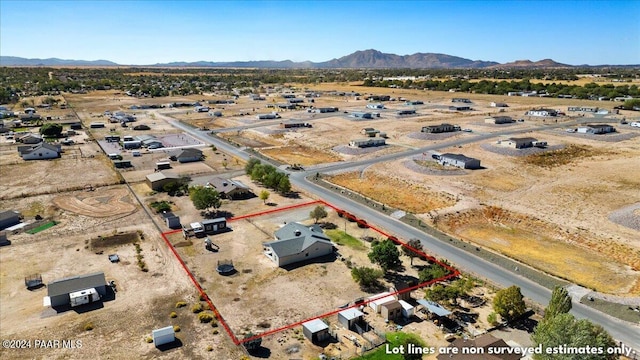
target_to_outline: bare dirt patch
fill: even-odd
[[[115,247],[122,245],[134,243],[138,241],[140,237],[138,232],[128,232],[124,233],[115,234],[110,236],[99,236],[90,240],[90,246],[92,251],[100,250]]]
[[[317,164],[340,161],[341,158],[328,152],[317,149],[313,149],[303,145],[296,145],[292,146],[287,146],[265,149],[259,151],[266,156],[273,158],[287,164],[313,165]]]
[[[116,188],[114,189],[98,189],[95,191],[78,193],[74,195],[67,195],[56,197],[52,201],[55,205],[62,209],[73,212],[77,214],[93,217],[107,217],[119,215],[126,215],[136,211],[136,207],[131,201],[128,190],[124,188]]]
[[[450,194],[436,191],[417,182],[412,181],[379,174],[371,172],[365,172],[362,178],[358,172],[351,172],[330,177],[328,180],[334,183],[365,195],[377,201],[392,207],[400,208],[406,211],[417,214],[426,213],[435,209],[439,209],[455,205],[456,201],[454,197]]]
[[[583,232],[569,232],[559,227],[531,217],[507,211],[503,209],[491,206],[456,214],[446,214],[437,223],[443,230],[458,235],[464,239],[492,249],[552,274],[578,283],[584,286],[605,292],[623,294],[633,291],[640,267],[640,253],[623,244],[608,242]]]

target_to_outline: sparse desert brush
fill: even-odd
[[[150,337],[146,337],[145,341],[148,343],[152,343],[153,341],[154,340]]]
[[[207,295],[205,293],[201,293],[199,296],[199,300],[202,301],[206,301],[207,299]]]
[[[209,346],[206,347],[206,351],[210,352],[213,351],[213,347],[209,345]]]
[[[94,329],[94,326],[92,322],[89,322],[87,323],[83,326],[84,331],[85,330],[86,331],[90,331]]]
[[[179,308],[186,307],[187,305],[187,303],[183,301],[179,301],[175,304],[175,308]]]
[[[170,314],[170,318],[175,318],[177,317],[177,313],[175,312],[171,312]]]
[[[213,316],[212,314],[204,312],[205,313],[200,313],[198,316],[199,321],[202,323],[208,323],[212,321],[214,317]]]
[[[211,326],[215,328],[218,327],[218,323],[214,318],[211,322]]]
[[[212,332],[212,334],[216,335],[220,332],[216,329],[214,329]]]
[[[180,332],[181,330],[180,326],[178,325],[174,325],[173,328],[174,332]]]
[[[192,305],[191,311],[194,313],[199,313],[203,311],[202,305],[199,303]]]

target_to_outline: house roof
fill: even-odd
[[[164,171],[159,171],[161,172],[155,172],[146,176],[147,179],[152,182],[158,181],[166,179],[177,179],[181,178],[177,175],[173,173]]]
[[[422,299],[418,299],[417,302],[421,305],[425,307],[428,311],[437,315],[438,316],[442,317],[447,316],[451,314],[451,312],[434,302]]]
[[[447,158],[465,162],[469,161],[478,160],[473,158],[465,156],[466,155],[460,154],[446,153],[441,155],[441,158]]]
[[[532,137],[520,137],[522,138],[515,137],[511,137],[513,138],[509,138],[509,140],[517,142],[530,142],[537,141],[537,139]]]
[[[170,157],[174,157],[178,159],[184,157],[202,157],[203,153],[201,150],[193,148],[186,148],[182,149],[178,149],[170,152],[169,155]]]
[[[300,253],[307,249],[318,242],[333,245],[330,239],[325,235],[320,227],[316,225],[308,226],[294,222],[291,222],[279,229],[275,233],[276,241],[269,242],[262,244],[269,247],[280,257],[284,257]]]
[[[339,312],[339,315],[347,319],[348,320],[352,320],[364,316],[364,313],[355,308],[351,308]]]
[[[5,211],[0,212],[0,221],[3,221],[11,218],[16,216],[20,217],[20,213],[15,211],[9,210]]]
[[[175,333],[173,326],[168,326],[163,328],[152,330],[152,335],[154,338],[159,337],[163,337],[169,335],[174,335]]]
[[[587,125],[587,127],[595,129],[605,128],[609,128],[613,126],[605,124],[594,124],[592,125]]]
[[[237,189],[240,189],[249,191],[250,189],[249,187],[238,181],[217,177],[215,177],[210,179],[207,183],[215,188],[220,194],[225,194]]]
[[[402,305],[396,300],[390,300],[392,301],[388,301],[380,305],[382,307],[384,307],[388,309],[388,310],[392,310],[400,308],[402,308]]]
[[[90,274],[82,275],[60,279],[49,283],[47,286],[49,297],[57,296],[73,292],[96,287],[105,286],[106,284],[104,273],[100,272]]]
[[[222,222],[226,222],[226,218],[222,217],[218,217],[220,218],[210,219],[208,219],[201,222],[204,227],[204,225],[213,224],[218,224]]]
[[[54,145],[49,144],[49,143],[42,142],[36,145],[35,145],[30,148],[19,148],[19,152],[22,154],[26,154],[37,151],[41,149],[45,149],[59,153],[60,149]]]
[[[302,324],[302,326],[312,332],[312,333],[316,333],[325,330],[329,328],[327,324],[320,319],[315,319],[310,321],[309,321]]]

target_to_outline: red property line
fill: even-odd
[[[255,213],[249,214],[244,215],[236,217],[228,218],[227,221],[233,221],[269,214],[302,207],[320,203],[324,203],[320,200],[316,200],[304,203],[286,206],[284,207],[273,209]]]
[[[402,290],[372,298],[357,304],[348,307],[336,309],[320,315],[293,323],[241,340],[237,338],[210,299],[167,238],[166,235],[176,233],[182,230],[175,230],[162,233],[162,236],[165,242],[182,266],[200,294],[206,301],[210,308],[214,313],[236,346],[255,339],[264,337],[299,326],[306,322],[316,319],[328,317],[344,310],[368,304],[381,298],[391,296],[408,292],[440,282],[458,277],[460,275],[460,271],[449,265],[427,254],[420,250],[414,248],[385,232],[346,212],[323,200],[316,200],[308,202],[260,212],[227,219],[227,221],[234,221],[302,207],[320,203],[333,209],[349,219],[354,220],[365,227],[370,228],[391,240],[395,243],[404,247],[417,254],[418,256],[447,269],[451,273],[445,276],[425,282]]]

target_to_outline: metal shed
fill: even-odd
[[[354,328],[359,323],[363,321],[364,313],[355,308],[351,308],[342,311],[338,313],[338,320],[341,325],[350,330]]]
[[[106,282],[104,274],[103,272],[83,275],[55,280],[47,285],[48,295],[52,307],[70,305],[71,301],[70,294],[76,292],[90,289],[94,289],[100,297],[106,296]]]
[[[309,321],[302,324],[303,328],[303,332],[304,336],[314,343],[319,342],[326,340],[330,337],[328,325],[320,319],[316,319]]]
[[[402,307],[402,314],[405,318],[409,318],[414,315],[414,306],[403,300],[399,300],[399,302]]]
[[[153,342],[156,347],[175,341],[175,334],[173,326],[169,326],[162,328],[153,330],[152,333]]]

